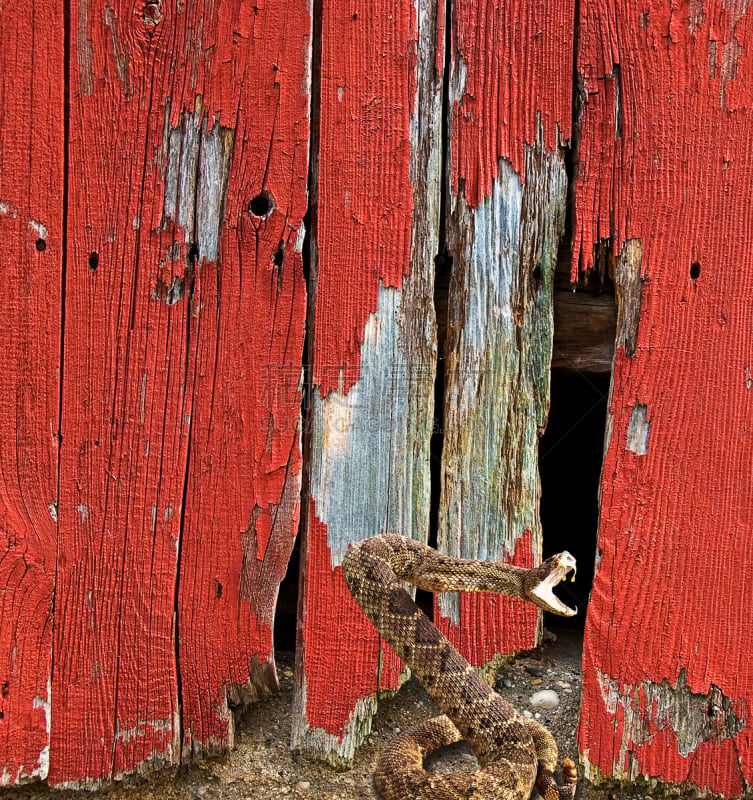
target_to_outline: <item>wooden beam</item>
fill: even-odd
[[[305,312],[302,249],[308,150],[308,87],[311,14],[308,2],[225,3],[210,15],[197,3],[134,5],[114,0],[77,4],[71,25],[69,205],[58,554],[56,592],[50,784],[92,788],[102,781],[233,744],[232,705],[275,689],[271,626],[276,595],[296,530],[301,463],[299,448],[299,383]]]
[[[436,334],[432,301],[434,261],[438,248],[441,148],[442,8],[430,0],[380,0],[358,8],[342,0],[322,4],[319,149],[312,176],[318,192],[313,211],[312,246],[313,312],[310,330],[313,380],[310,415],[310,478],[305,503],[293,744],[335,762],[347,762],[369,731],[379,692],[394,690],[401,680],[402,664],[381,640],[346,589],[339,566],[350,543],[389,530],[427,541],[430,499],[429,444],[432,429]]]
[[[570,138],[574,4],[569,0],[530,3],[511,0],[494,5],[454,4],[452,63],[450,81],[447,241],[453,266],[450,284],[438,549],[452,556],[502,560],[531,566],[541,558],[541,529],[538,512],[539,488],[537,465],[538,437],[546,426],[552,346],[552,291],[560,239],[564,231],[567,187],[563,144]],[[482,595],[441,595],[436,608],[440,627],[474,665],[493,662],[500,654],[535,645],[541,629],[536,608],[504,598]]]
[[[554,329],[551,368],[558,372],[611,373],[614,354],[617,317],[617,310],[614,293],[591,295],[582,291],[558,291],[553,292],[554,308]]]

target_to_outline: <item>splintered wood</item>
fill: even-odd
[[[753,191],[753,62],[751,13],[747,3],[625,3],[582,6],[578,68],[584,99],[577,204],[576,256],[589,267],[599,238],[611,241],[620,309],[601,496],[602,502],[597,568],[587,620],[584,660],[584,693],[579,740],[587,777],[657,777],[728,797],[739,797],[753,781],[753,750],[749,719],[753,701],[753,609],[748,588],[753,580],[753,446],[753,326],[751,322],[753,243],[750,202]]]
[[[450,289],[438,548],[447,554],[466,558],[499,559],[529,567],[540,560],[542,547],[539,513],[538,440],[547,422],[553,325],[552,290],[557,250],[564,227],[567,184],[563,146],[570,137],[574,3],[560,2],[502,2],[478,6],[470,3],[453,5],[453,43],[449,89],[450,117],[450,192],[446,225],[448,250],[454,264]],[[441,629],[471,662],[480,666],[503,654],[537,644],[541,618],[534,606],[496,595],[439,595],[435,608]]]
[[[441,165],[440,132],[442,41],[440,10],[432,2],[378,1],[361,10],[346,2],[322,4],[319,147],[313,175],[318,194],[312,230],[313,318],[309,441],[310,468],[302,560],[293,743],[337,762],[348,761],[369,730],[378,692],[397,689],[403,667],[355,604],[343,582],[340,565],[350,543],[390,530],[427,541],[430,494],[429,442],[432,428],[436,341],[433,302],[433,261],[438,249]]]

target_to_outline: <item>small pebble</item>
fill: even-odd
[[[537,720],[541,719],[541,714],[537,712],[534,713],[534,718]]]
[[[523,711],[523,715],[527,718],[529,719],[533,718],[533,713],[528,710],[527,709]]]
[[[525,669],[527,673],[535,677],[540,677],[544,675],[546,671],[541,668],[533,666],[526,666]]]
[[[505,678],[502,682],[504,687],[507,688],[512,688],[513,684],[512,683],[509,679]]]
[[[310,782],[308,781],[299,781],[297,784],[297,788],[301,791],[308,791],[310,787]]]
[[[540,678],[534,678],[530,680],[530,684],[533,685],[538,685],[542,683],[542,679]]]
[[[543,690],[537,692],[530,697],[529,700],[530,705],[537,709],[550,710],[556,708],[559,704],[560,701],[557,693],[551,690]]]

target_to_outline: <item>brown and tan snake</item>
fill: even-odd
[[[435,717],[402,734],[379,755],[375,776],[377,787],[386,800],[529,800],[534,786],[545,800],[573,800],[577,777],[574,763],[568,759],[563,760],[563,785],[557,783],[554,776],[558,750],[552,736],[542,725],[517,713],[452,646],[410,597],[401,580],[431,592],[464,591],[492,592],[529,601],[543,609],[568,617],[575,613],[555,596],[552,589],[575,565],[575,560],[566,552],[550,558],[531,570],[495,561],[476,561],[446,557],[427,546],[405,537],[385,534],[358,543],[349,550],[341,568],[347,585],[360,607],[441,708],[445,716]],[[428,772],[423,765],[425,757],[436,749],[465,738],[480,762],[480,770],[446,774]]]

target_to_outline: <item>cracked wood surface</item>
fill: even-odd
[[[634,4],[622,3],[582,6],[578,71],[585,101],[576,187],[575,265],[590,266],[599,239],[611,240],[620,308],[601,491],[602,502],[597,565],[585,636],[583,699],[579,744],[590,778],[647,776],[695,786],[725,797],[739,797],[753,781],[753,744],[748,717],[753,704],[753,682],[750,584],[753,579],[753,448],[752,357],[753,242],[749,202],[753,190],[752,123],[753,85],[752,12],[747,3]]]
[[[451,556],[503,560],[527,567],[539,562],[542,554],[537,457],[538,439],[545,427],[548,411],[553,324],[552,293],[558,246],[564,230],[567,182],[563,147],[570,134],[574,3],[567,1],[522,3],[512,1],[484,6],[453,4],[453,44],[449,90],[450,144],[448,184],[447,246],[453,265],[450,287],[438,548]],[[441,629],[471,663],[482,666],[503,654],[535,645],[540,629],[540,616],[534,607],[499,596],[439,595],[434,609]]]
[[[5,233],[3,283],[14,335],[6,340],[0,457],[5,484],[2,494],[2,641],[0,739],[3,784],[47,776],[54,786],[93,787],[103,780],[233,744],[232,707],[277,688],[272,649],[272,625],[277,588],[287,565],[297,527],[300,483],[300,378],[306,301],[301,256],[307,179],[311,10],[308,3],[224,4],[208,17],[197,3],[132,5],[94,0],[76,5],[70,33],[70,105],[64,99],[65,60],[63,6],[46,6],[44,15],[2,8],[3,130],[0,225]],[[69,113],[69,167],[64,188],[63,112]],[[65,278],[65,333],[61,360],[62,272]],[[58,478],[57,441],[59,407],[62,442]],[[50,615],[55,575],[54,634]]]
[[[317,159],[313,167],[318,196],[312,210],[312,378],[308,451],[310,458],[302,555],[293,744],[336,762],[347,762],[370,729],[378,692],[398,688],[402,666],[350,597],[339,566],[350,543],[388,530],[426,541],[430,498],[429,445],[432,425],[436,338],[433,292],[433,261],[438,249],[441,160],[441,8],[428,0],[381,1],[359,9],[345,2],[323,3],[321,23],[321,81]]]
[[[57,495],[61,314],[61,270],[63,258],[63,148],[64,136],[63,3],[6,4],[0,12],[0,111],[2,138],[0,149],[0,282],[2,289],[4,323],[0,356],[0,786],[47,776],[49,762],[50,688]]]
[[[610,262],[620,304],[602,492],[599,562],[587,624],[580,748],[590,777],[657,777],[737,798],[753,780],[753,746],[745,714],[753,706],[748,597],[738,589],[751,581],[753,330],[750,325],[751,70],[748,3],[615,5],[562,2],[454,4],[446,175],[440,174],[444,8],[424,0],[359,7],[323,3],[319,138],[313,173],[310,413],[294,743],[335,761],[347,761],[368,730],[378,693],[398,686],[402,667],[357,611],[342,583],[338,565],[350,542],[387,529],[426,538],[435,340],[432,263],[439,247],[441,181],[447,197],[446,244],[454,265],[450,301],[439,545],[445,552],[531,564],[540,556],[536,446],[547,417],[552,278],[565,207],[564,145],[571,139],[573,90],[583,111],[575,146],[574,270]],[[272,644],[272,613],[298,520],[302,463],[299,406],[306,300],[302,264],[309,123],[311,5],[222,1],[211,16],[199,5],[82,0],[70,19],[69,100],[65,101],[66,31],[62,4],[0,9],[2,144],[0,151],[0,254],[7,321],[0,398],[0,784],[48,777],[53,785],[93,787],[110,778],[233,746],[233,708],[276,689]],[[438,622],[469,659],[480,665],[536,641],[537,616],[508,601],[444,596],[437,601]],[[579,24],[576,87],[572,86],[575,23]]]

